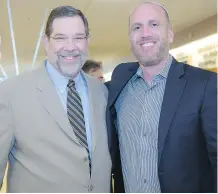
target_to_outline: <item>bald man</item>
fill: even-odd
[[[113,158],[113,169],[115,181],[115,188],[123,183],[121,181],[123,174],[124,186],[126,192],[158,193],[163,192],[172,193],[187,193],[216,192],[217,184],[217,106],[216,97],[217,95],[216,74],[179,62],[169,54],[169,48],[174,38],[167,10],[162,5],[152,2],[147,2],[139,5],[132,12],[129,19],[129,38],[132,51],[138,61],[137,62],[121,64],[117,66],[112,75],[110,86],[107,118],[111,131],[109,135],[109,143]],[[122,166],[121,172],[120,162]]]

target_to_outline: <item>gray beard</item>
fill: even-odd
[[[86,55],[82,55],[77,62],[78,63],[71,64],[74,65],[78,68],[78,69],[77,73],[76,71],[74,75],[69,73],[64,72],[61,67],[61,62],[60,55],[58,58],[56,62],[57,66],[57,70],[64,76],[70,78],[72,78],[76,76],[81,70],[86,60]]]

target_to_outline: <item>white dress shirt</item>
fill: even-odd
[[[73,79],[75,82],[75,86],[78,93],[81,99],[84,114],[85,126],[86,130],[87,140],[90,156],[91,158],[92,144],[92,137],[90,121],[90,105],[89,98],[87,82],[81,72]],[[67,94],[68,90],[67,86],[69,79],[70,78],[65,77],[62,75],[47,61],[46,64],[46,68],[49,75],[53,83],[60,98],[60,100],[66,113],[66,117],[67,115]]]

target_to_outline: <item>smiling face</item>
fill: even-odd
[[[44,43],[48,58],[49,62],[53,65],[56,70],[64,76],[71,77],[75,77],[80,71],[84,64],[87,59],[88,51],[88,42],[84,23],[80,16],[74,16],[72,17],[63,17],[57,18],[53,21],[52,28],[52,32],[50,36],[51,37],[45,36]]]
[[[169,56],[169,44],[173,42],[173,33],[168,20],[167,19],[166,14],[163,8],[156,4],[152,3],[144,3],[135,8],[135,9],[130,17],[129,26],[129,37],[132,51],[135,56],[141,65],[145,66],[149,66],[158,64]]]

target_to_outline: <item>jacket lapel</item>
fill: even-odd
[[[124,72],[115,73],[117,72],[115,72],[113,73],[110,85],[109,95],[109,99],[108,104],[110,108],[114,103],[123,89],[124,87],[132,76],[136,73],[139,66],[137,62],[133,62],[131,63],[122,64],[123,66],[127,66],[127,67],[122,69],[120,68],[119,70]],[[122,73],[122,77],[121,75]]]
[[[43,66],[39,71],[39,81],[38,81],[36,89],[37,89],[39,94],[39,98],[43,105],[45,109],[48,113],[54,120],[57,124],[63,131],[66,135],[78,144],[80,145],[77,139],[69,122],[67,114],[64,109],[61,103],[60,99],[54,86],[48,75],[44,64]]]
[[[158,136],[158,165],[160,162],[161,157],[163,150],[164,145],[166,138],[166,137],[170,128],[176,111],[180,100],[184,90],[184,88],[186,84],[186,80],[183,76],[185,73],[185,68],[184,64],[180,63],[178,63],[174,58],[169,71],[169,72],[166,84],[163,100],[160,117],[159,123]]]
[[[95,116],[95,112],[94,109],[96,106],[97,108],[96,103],[100,103],[95,100],[99,98],[96,95],[95,90],[94,83],[92,83],[92,79],[89,78],[89,75],[86,74],[82,72],[83,75],[86,81],[88,90],[88,94],[90,107],[90,122],[92,133],[92,153],[93,153],[96,147],[96,139],[97,134],[96,129],[100,127],[97,127],[97,126],[99,122]]]

